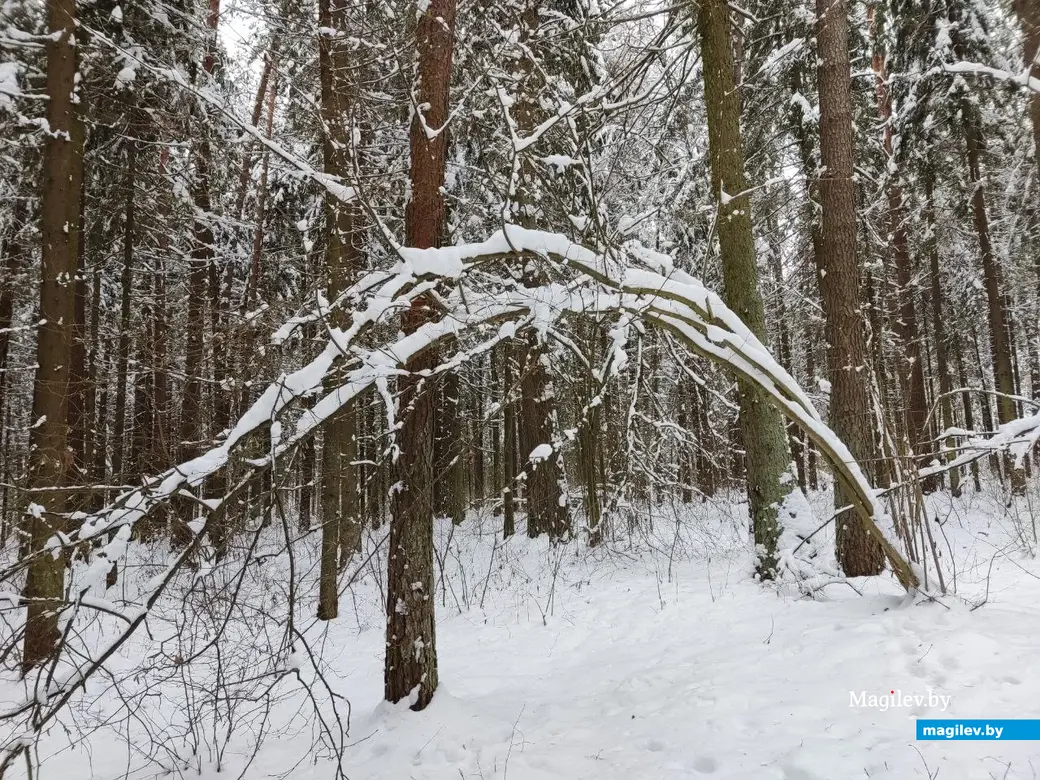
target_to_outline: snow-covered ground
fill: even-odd
[[[1024,509],[1016,523],[993,498],[969,497],[954,504],[940,495],[932,500],[956,560],[958,596],[910,602],[890,577],[829,584],[808,598],[792,586],[765,587],[752,581],[750,556],[740,534],[741,507],[698,505],[677,526],[670,511],[655,517],[653,534],[593,552],[577,544],[555,549],[519,536],[504,544],[497,537],[498,519],[473,518],[460,528],[439,526],[438,649],[441,685],[431,706],[421,713],[382,702],[382,621],[377,554],[361,569],[341,600],[341,618],[330,624],[314,624],[309,602],[300,625],[324,660],[324,679],[342,699],[337,710],[347,728],[342,769],[351,780],[691,779],[776,780],[1040,778],[1040,742],[915,741],[915,718],[1040,718],[1040,564],[1022,549],[1016,528],[1030,522]],[[154,683],[126,727],[94,729],[86,738],[56,728],[40,748],[42,780],[165,776],[317,779],[336,777],[336,766],[320,748],[320,730],[293,675],[278,683],[271,708],[265,699],[237,704],[236,728],[215,762],[224,737],[181,674],[168,674],[163,684]],[[97,683],[83,708],[64,722],[82,728],[118,708],[110,685]],[[228,663],[267,646],[267,635],[280,629],[258,620],[237,627]],[[884,709],[851,706],[851,695],[892,695],[925,697],[924,704]],[[120,661],[130,678],[145,656],[151,668],[163,668],[155,645],[140,641]],[[276,602],[285,591],[273,558],[255,603]],[[324,686],[313,685],[324,719],[336,729]],[[162,736],[162,723],[189,724],[182,737]],[[172,617],[152,627],[156,640],[179,622]],[[830,498],[820,494],[812,502],[822,517]],[[296,651],[305,680],[313,666]],[[158,752],[150,745],[148,730],[164,743]],[[0,694],[20,694],[8,678]]]

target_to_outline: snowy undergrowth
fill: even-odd
[[[1022,548],[1032,524],[1028,506],[1006,511],[998,497],[968,495],[962,499],[928,498],[947,564],[957,573],[958,597],[910,604],[889,576],[845,583],[828,576],[831,529],[817,535],[817,587],[763,586],[753,580],[742,505],[724,501],[643,509],[631,531],[615,527],[611,543],[593,551],[580,544],[555,546],[520,535],[503,543],[499,518],[474,514],[460,527],[438,523],[438,645],[441,685],[432,705],[421,714],[382,702],[383,531],[367,534],[363,554],[344,573],[339,619],[328,624],[313,620],[316,543],[298,543],[292,562],[299,605],[288,628],[290,563],[272,526],[253,552],[261,559],[238,578],[236,565],[184,578],[141,635],[126,648],[39,747],[39,778],[262,777],[333,778],[340,752],[343,772],[352,779],[728,778],[752,780],[835,780],[839,778],[1033,778],[1040,775],[1035,746],[1027,742],[914,742],[914,717],[1031,718],[1040,688],[1040,672],[1032,661],[1040,647],[1040,565]],[[951,696],[948,711],[923,706],[882,710],[850,707],[850,692],[886,693]],[[163,545],[136,545],[119,584],[107,597],[117,602],[120,589],[142,587],[166,555]],[[83,645],[99,642],[118,627],[99,617],[82,628]],[[10,675],[0,683],[0,696],[13,702],[26,693]],[[831,497],[824,493],[810,497],[815,517],[825,517]],[[209,645],[219,629],[225,641]]]

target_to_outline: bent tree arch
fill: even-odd
[[[181,566],[205,543],[206,523],[261,474],[287,458],[351,400],[370,390],[384,398],[389,432],[399,428],[391,381],[406,375],[404,367],[413,356],[441,344],[464,345],[419,376],[422,381],[450,371],[525,329],[551,334],[568,318],[596,315],[616,316],[608,361],[615,370],[624,365],[627,331],[639,321],[669,331],[692,352],[718,363],[761,389],[782,413],[805,430],[854,499],[857,516],[882,547],[895,576],[908,592],[918,588],[919,580],[885,527],[892,522],[850,451],[825,424],[804,392],[732,310],[695,278],[676,268],[670,258],[632,242],[600,256],[560,235],[508,225],[484,242],[438,249],[396,248],[401,261],[392,270],[370,272],[330,303],[319,294],[315,310],[288,321],[272,338],[282,344],[307,322],[325,322],[328,340],[320,354],[307,364],[270,384],[219,445],[154,477],[97,513],[76,515],[77,529],[52,541],[46,550],[0,572],[0,582],[11,582],[17,572],[61,548],[107,538],[57,616],[63,625],[71,625],[82,608],[112,612],[114,607],[90,594],[125,553],[134,525],[177,495],[193,496],[204,515],[190,526],[193,539],[139,597],[135,608],[117,610],[125,628],[91,658],[71,657],[40,671],[35,691],[24,701],[0,713],[0,720],[26,718],[26,733],[39,733],[106,660],[140,627]],[[441,315],[393,341],[378,340],[379,326],[405,312],[420,295],[435,300]],[[513,283],[502,268],[521,259],[548,265],[542,278],[557,280],[532,288]],[[238,479],[224,495],[205,497],[206,480],[232,465]],[[6,749],[0,769],[25,745],[24,741]],[[267,437],[266,455],[255,458],[257,436]],[[17,600],[16,594],[0,592],[0,599]],[[338,308],[348,316],[329,317]]]

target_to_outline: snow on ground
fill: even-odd
[[[382,702],[382,621],[376,576],[360,576],[341,600],[341,619],[308,629],[320,642],[330,685],[351,703],[344,771],[351,780],[542,780],[623,779],[842,780],[846,778],[1006,779],[1040,777],[1040,742],[915,741],[915,717],[1040,718],[1040,564],[1022,550],[1017,529],[1031,524],[1027,513],[1010,518],[995,500],[975,496],[952,504],[941,496],[932,500],[957,562],[958,598],[910,603],[888,576],[845,584],[829,584],[809,600],[790,587],[764,587],[752,581],[750,557],[739,531],[742,508],[697,506],[675,535],[674,521],[657,517],[653,535],[593,553],[575,545],[555,549],[519,536],[504,545],[496,536],[497,518],[472,519],[459,529],[441,524],[438,647],[441,685],[430,707],[421,714]],[[229,742],[218,774],[211,749],[201,751],[187,768],[164,764],[183,777],[287,777],[298,780],[336,777],[330,760],[307,758],[316,733],[290,678],[252,763],[256,740],[247,727]],[[87,747],[58,749],[69,738],[54,734],[41,750],[41,779],[162,777],[160,766],[135,761],[133,747],[115,731],[97,730]],[[946,712],[938,704],[886,709],[850,706],[850,695],[862,693],[950,697]],[[156,690],[139,720],[157,719],[165,697]],[[169,701],[181,701],[173,677],[166,683]],[[830,498],[821,494],[812,500],[821,515]],[[102,711],[106,693],[93,700],[94,711]],[[172,741],[167,750],[185,755]]]

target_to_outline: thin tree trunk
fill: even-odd
[[[15,517],[8,511],[11,506],[13,474],[21,471],[10,443],[12,433],[10,429],[7,399],[7,390],[11,381],[9,358],[10,340],[14,311],[16,286],[22,271],[24,249],[18,235],[26,218],[26,200],[16,202],[9,227],[9,232],[0,239],[0,261],[5,273],[0,282],[0,548],[6,544],[9,532],[15,525]]]
[[[792,120],[798,145],[799,157],[806,183],[806,195],[805,218],[808,223],[811,255],[808,259],[810,265],[818,269],[823,252],[820,224],[815,213],[820,202],[819,173],[814,153],[813,140],[808,128],[813,118],[805,115],[802,102],[792,100]],[[819,486],[816,449],[802,431],[802,439],[805,443],[805,465],[807,486],[814,492]],[[814,329],[810,320],[805,327],[805,364],[807,380],[812,383],[816,382],[815,369],[816,363]],[[796,63],[792,71],[791,91],[800,96],[803,92],[803,76],[800,64]],[[812,297],[811,278],[806,274],[805,296]]]
[[[511,339],[502,342],[502,388],[503,410],[503,488],[502,492],[503,508],[503,537],[508,538],[515,534],[515,497],[517,470],[516,456],[517,448],[517,433],[516,410],[513,392],[514,345]]]
[[[690,398],[694,405],[692,416],[696,421],[697,440],[698,444],[697,453],[697,483],[702,496],[702,501],[715,496],[717,488],[717,471],[707,445],[712,432],[709,426],[708,409],[707,399],[703,388],[699,385],[692,389]]]
[[[281,43],[281,38],[274,38],[264,60],[264,64],[258,85],[251,116],[251,124],[254,128],[259,126],[263,112],[264,103],[269,91],[269,84],[278,61]],[[250,174],[252,169],[254,145],[250,144],[244,149],[239,172],[239,181],[235,204],[235,213],[240,220],[244,215],[245,202],[249,187]],[[265,148],[264,156],[268,155]]]
[[[583,419],[578,421],[578,431],[580,479],[583,489],[584,506],[590,546],[598,546],[603,540],[601,497],[600,499],[598,458],[603,437],[601,425],[601,403],[594,403],[600,391],[597,379],[592,370],[587,370],[583,378],[583,386],[580,398],[583,407],[587,409]],[[593,323],[582,333],[591,369],[601,358],[601,350],[597,348],[599,336]]]
[[[117,370],[115,396],[113,438],[114,446],[112,455],[113,477],[118,481],[127,481],[129,477],[124,470],[125,435],[128,375],[131,347],[131,314],[133,281],[135,214],[136,144],[130,142],[127,153],[127,172],[124,217],[123,262],[121,281],[120,327],[117,354]]]
[[[209,136],[208,118],[203,115],[199,139],[194,157],[194,174],[191,187],[191,195],[196,215],[193,223],[188,282],[187,322],[188,326],[184,362],[185,382],[182,392],[181,415],[179,431],[179,460],[184,461],[194,457],[201,451],[206,431],[202,394],[202,376],[205,360],[203,305],[207,299],[207,287],[215,252],[215,238],[210,222],[211,201],[212,149]],[[220,10],[220,0],[209,0],[209,13],[207,19],[207,49],[202,65],[207,77],[212,78],[216,65],[215,39]],[[183,500],[175,507],[173,536],[176,543],[183,545],[189,543],[191,533],[185,524],[195,513],[195,504]],[[207,523],[207,531],[219,556],[224,550],[227,539],[223,522],[215,516]]]
[[[484,392],[486,377],[485,366],[484,362],[477,362],[476,390],[473,394],[471,411],[470,434],[470,500],[478,505],[482,504],[487,495],[486,491],[484,437],[484,430],[486,423],[485,397]]]
[[[934,172],[929,164],[924,174],[925,201],[924,214],[926,228],[925,245],[924,250],[929,262],[931,298],[932,327],[934,335],[936,362],[936,371],[938,375],[940,400],[939,405],[944,429],[952,429],[956,423],[953,410],[952,377],[948,354],[950,342],[943,320],[942,291],[940,276],[940,263],[934,201]],[[956,497],[960,495],[960,470],[956,468],[949,471],[949,484],[952,495]],[[946,446],[952,447],[956,442],[952,439],[946,441]],[[952,452],[945,458],[948,460],[955,456]],[[971,423],[965,422],[969,429]]]
[[[87,370],[86,326],[87,284],[85,274],[86,259],[85,242],[82,235],[84,219],[85,185],[86,177],[81,174],[79,189],[79,214],[80,236],[77,242],[77,257],[75,278],[74,323],[69,383],[68,415],[69,435],[69,446],[73,459],[73,479],[81,484],[88,475],[86,455],[90,424],[87,400],[89,389]],[[83,498],[90,493],[85,491],[78,496],[70,498],[70,505],[77,509],[83,506]],[[84,109],[80,104],[77,109],[82,117]]]
[[[0,261],[3,265],[4,275],[0,283],[0,425],[2,425],[7,389],[10,385],[10,367],[8,363],[10,344],[11,328],[13,321],[16,285],[22,271],[24,249],[18,235],[27,216],[26,200],[16,201],[9,228],[9,233],[5,234],[0,242]],[[2,451],[6,457],[10,452],[6,448]]]
[[[961,394],[962,409],[964,416],[964,425],[968,431],[974,430],[974,418],[971,392],[967,389],[970,387],[963,360],[963,345],[960,339],[957,339],[954,348],[960,386],[964,389]],[[976,493],[981,492],[981,484],[978,461],[974,460],[971,465],[971,472],[973,479],[973,485]]]
[[[889,249],[896,272],[898,311],[895,323],[903,351],[905,365],[898,373],[904,400],[904,424],[911,450],[924,464],[932,459],[934,449],[927,435],[926,426],[928,411],[924,369],[913,297],[913,269],[908,244],[903,190],[895,164],[891,93],[889,89],[885,50],[883,42],[884,20],[873,5],[867,11],[874,43],[872,62],[875,75],[875,91],[878,110],[883,126],[883,147],[889,179],[887,188]],[[926,491],[935,490],[935,479],[925,479],[924,486]]]
[[[1013,397],[1016,392],[1008,327],[1009,321],[1002,289],[1003,284],[999,262],[993,252],[985,193],[985,184],[981,168],[981,152],[982,140],[978,114],[965,98],[960,105],[965,134],[969,177],[972,187],[971,201],[974,225],[978,237],[986,296],[995,389],[999,394],[996,400],[999,423],[1006,424],[1017,418]],[[1024,473],[1015,468],[1011,456],[1007,455],[1003,461],[1014,493],[1021,493],[1025,488]]]
[[[813,492],[819,489],[818,459],[816,449],[811,442],[806,441],[806,475],[809,488]],[[808,381],[813,382],[816,378],[816,358],[814,346],[814,336],[812,327],[806,327],[805,369]]]
[[[781,248],[773,245],[769,252],[769,265],[775,290],[776,327],[778,335],[778,355],[781,366],[794,377],[790,329],[784,293],[784,279],[781,258]],[[807,488],[805,462],[805,434],[794,422],[789,422],[787,426],[788,442],[792,461],[795,465],[798,488],[804,492]],[[774,232],[776,226],[770,225],[770,233]]]
[[[458,373],[454,371],[438,381],[437,415],[434,445],[434,504],[436,516],[449,517],[458,525],[465,519],[465,504],[462,424],[460,412],[460,385]]]

